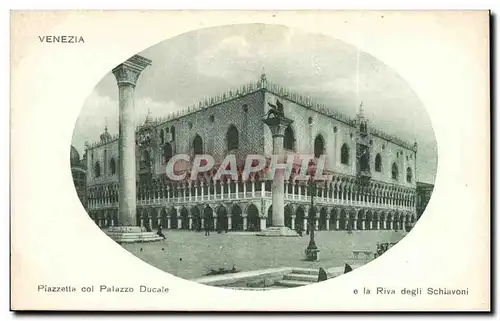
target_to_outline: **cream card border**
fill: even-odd
[[[175,12],[153,11],[63,11],[29,12],[11,13],[11,176],[11,200],[12,308],[50,310],[308,310],[489,310],[490,254],[490,187],[489,48],[489,19],[487,11],[463,12],[319,12],[309,11],[255,12],[189,11]],[[84,100],[101,78],[116,64],[156,43],[194,29],[223,25],[255,22],[286,25],[314,33],[321,33],[360,47],[390,66],[405,79],[423,102],[431,118],[438,145],[438,168],[433,196],[424,215],[410,234],[384,256],[343,277],[296,289],[259,292],[238,292],[205,286],[177,278],[148,265],[121,248],[99,231],[87,217],[74,191],[69,165],[69,150],[74,125]],[[105,284],[123,286],[164,285],[170,288],[170,293],[162,295],[130,294],[37,293],[37,284],[82,286],[90,284]],[[352,290],[379,286],[396,289],[426,287],[468,288],[468,296],[405,296],[355,295]],[[41,44],[38,35],[84,35],[85,45]],[[357,42],[360,34],[365,35],[363,44]]]

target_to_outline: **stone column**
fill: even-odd
[[[232,228],[232,217],[229,213],[227,216],[228,231],[229,230],[233,229]]]
[[[192,216],[189,216],[188,218],[189,220],[188,225],[188,229],[191,230],[193,229],[192,224],[193,226],[193,221]]]
[[[114,68],[112,71],[117,81],[119,92],[119,139],[118,143],[119,155],[119,173],[119,193],[118,224],[121,226],[136,226],[136,166],[135,143],[135,130],[136,132],[135,119],[134,93],[136,83],[140,74],[147,66],[151,64],[151,60],[136,55]]]
[[[294,230],[295,230],[295,220],[296,216],[295,215],[291,215],[291,229]]]
[[[170,229],[171,227],[171,216],[169,215],[167,215],[167,227],[165,228]]]
[[[330,229],[330,216],[327,216],[326,219],[326,230],[329,231]]]
[[[177,221],[177,229],[181,229],[182,227],[182,221],[181,217],[178,216]]]
[[[303,220],[303,228],[307,230],[308,225],[309,227],[308,223],[308,220],[309,219],[305,218]]]
[[[285,169],[277,169],[272,182],[272,226],[268,229],[267,234],[264,230],[263,236],[271,235],[275,236],[280,235],[294,235],[297,233],[285,226],[284,195],[285,197],[284,184]],[[273,145],[273,155],[278,155],[277,164],[285,164],[285,152],[283,147],[284,135],[285,130],[293,121],[276,111],[274,117],[270,117],[270,114],[263,120],[268,126],[272,133]],[[264,197],[264,190],[263,188],[262,194]]]

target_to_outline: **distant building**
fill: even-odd
[[[86,157],[85,153],[83,159],[80,159],[80,155],[74,146],[71,146],[70,158],[71,166],[71,170],[74,184],[79,198],[84,207],[87,209],[86,188],[87,176]]]
[[[364,115],[362,105],[356,118],[351,118],[280,86],[268,82],[263,74],[260,80],[206,100],[179,113],[157,120],[149,118],[137,129],[136,153],[137,175],[137,224],[155,228],[159,225],[174,229],[197,229],[205,227],[233,230],[263,230],[272,223],[271,182],[260,179],[258,174],[249,181],[215,181],[208,175],[193,182],[172,182],[166,176],[166,165],[173,155],[181,153],[192,156],[207,153],[214,157],[216,165],[221,163],[227,154],[235,154],[239,165],[248,154],[259,154],[268,157],[272,154],[272,136],[270,130],[261,119],[271,107],[279,101],[283,104],[285,116],[295,121],[285,130],[283,144],[287,153],[309,154],[317,157],[326,155],[325,172],[332,174],[332,180],[318,186],[314,208],[310,208],[310,197],[306,182],[285,181],[285,224],[292,229],[306,227],[309,212],[313,211],[317,218],[316,225],[319,230],[336,230],[401,229],[416,221],[416,161],[417,145],[387,134],[371,125]],[[112,136],[105,129],[98,142],[86,144],[87,164],[87,198],[89,215],[101,227],[117,225],[119,188],[118,173],[119,148],[117,136]]]
[[[432,184],[421,182],[417,182],[416,186],[417,196],[416,208],[417,218],[419,219],[425,210],[429,201],[433,191],[434,185]]]

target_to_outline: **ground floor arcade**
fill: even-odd
[[[143,206],[137,208],[137,225],[156,230],[160,225],[164,228],[169,229],[199,230],[207,228],[212,230],[235,231],[260,231],[271,225],[272,219],[272,205],[267,201],[262,200],[251,202],[210,202],[202,205],[198,204],[191,206],[185,205],[163,206]],[[312,207],[308,204],[291,202],[285,204],[285,225],[295,230],[299,229],[306,230],[309,225],[309,218],[313,219],[316,230],[399,230],[404,229],[414,224],[416,220],[416,212],[392,209],[346,206],[316,206]],[[117,225],[118,219],[117,208],[110,208],[90,211],[91,218],[101,227],[107,227]]]

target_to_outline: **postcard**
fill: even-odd
[[[11,310],[177,311],[490,311],[490,174],[489,11],[12,11],[11,20]]]

